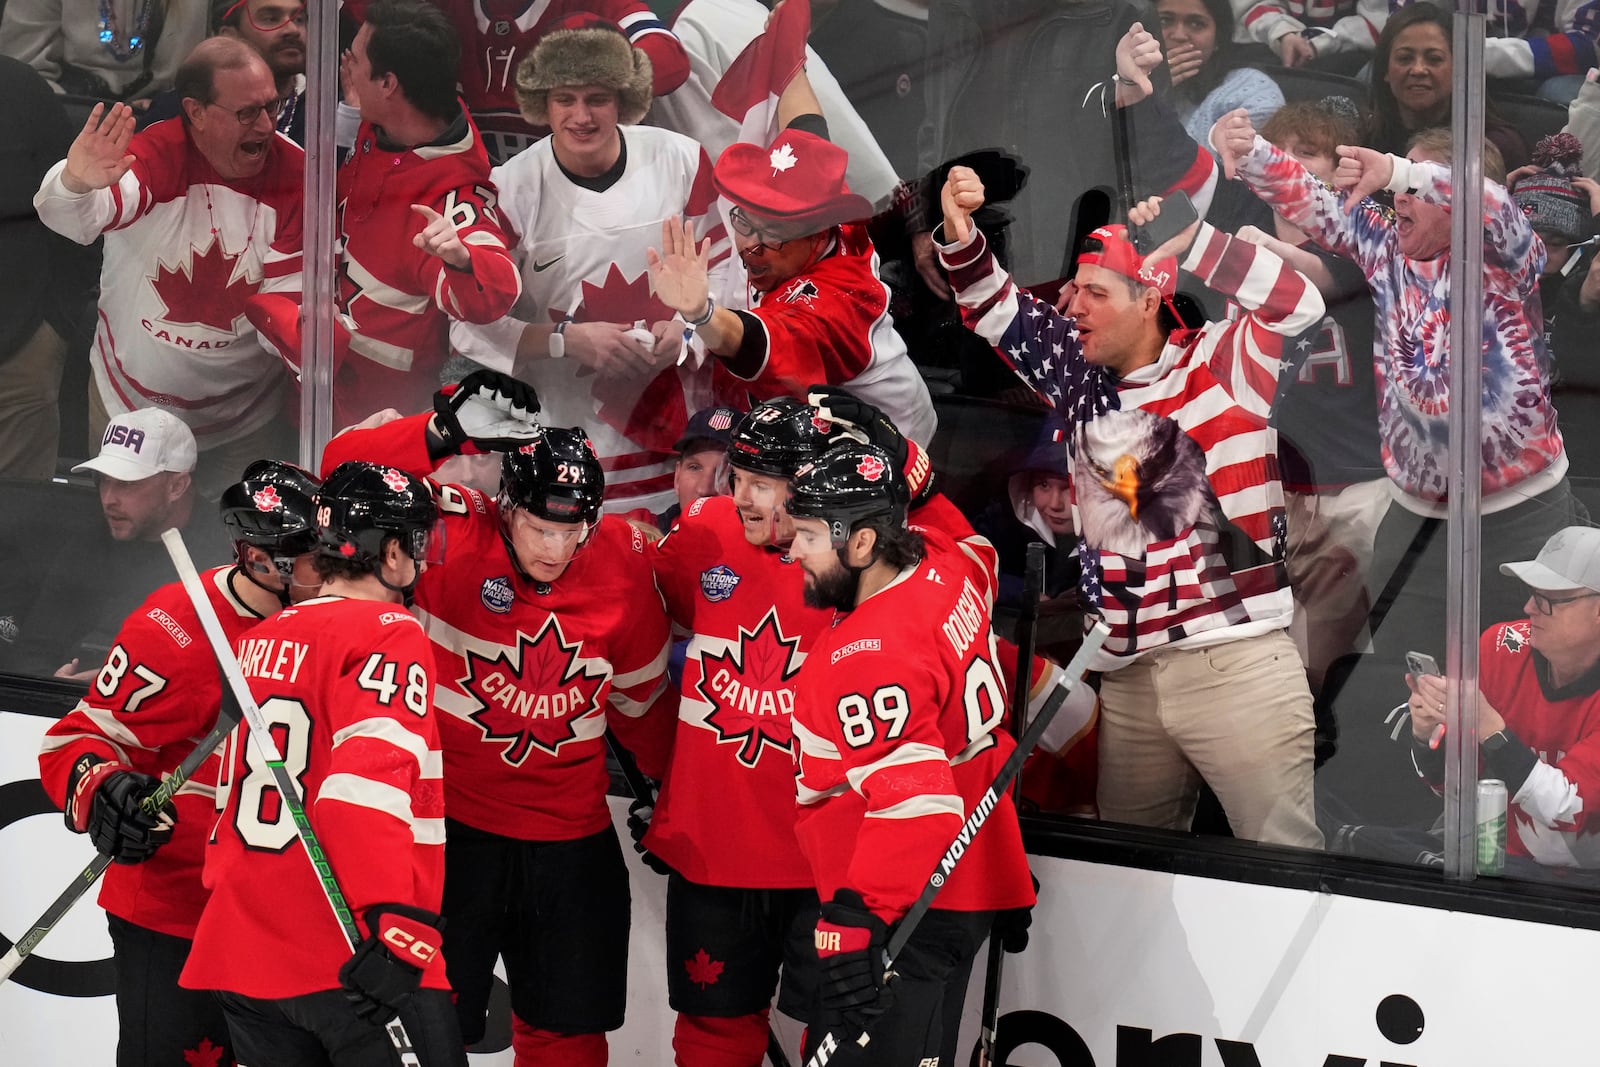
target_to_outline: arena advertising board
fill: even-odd
[[[1000,1063],[1021,1067],[1496,1067],[1506,1064],[1585,1062],[1594,1041],[1587,1033],[1589,974],[1583,962],[1600,957],[1600,933],[1302,891],[1039,857],[1033,865],[1043,885],[1029,949],[1005,966]],[[81,904],[0,991],[0,1063],[45,1067],[112,1065],[116,1026],[105,916],[90,898]],[[17,937],[93,855],[85,840],[67,833],[39,787],[34,754],[49,720],[0,711],[0,935]],[[664,880],[643,868],[629,850],[633,894],[628,1023],[611,1037],[611,1061],[665,1066],[671,1063],[671,1020],[664,989]],[[504,986],[498,988],[484,1051],[471,1056],[473,1067],[511,1067]],[[963,1052],[976,1042],[981,957],[964,1018]],[[800,1027],[780,1018],[779,1034],[794,1051]],[[620,833],[627,805],[613,801]],[[1513,1027],[1488,1020],[1539,1020]]]

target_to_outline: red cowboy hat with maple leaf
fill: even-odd
[[[786,129],[766,148],[747,143],[735,143],[723,151],[714,168],[714,180],[719,192],[750,215],[794,226],[797,235],[815,233],[839,224],[871,218],[873,212],[871,202],[849,190],[845,180],[848,152],[827,140],[801,129]]]

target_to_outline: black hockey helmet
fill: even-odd
[[[844,543],[856,525],[864,521],[880,520],[892,526],[904,526],[909,505],[909,489],[885,451],[873,445],[847,441],[828,450],[821,458],[802,467],[791,477],[786,507],[791,517],[823,520],[828,524],[831,542],[837,547]]]
[[[581,427],[543,427],[535,440],[503,456],[498,504],[503,514],[510,508],[521,508],[538,517],[555,522],[579,522],[592,525],[598,521],[602,509],[605,481],[603,468],[587,435]]]
[[[432,493],[423,480],[388,465],[354,461],[341,464],[326,479],[315,497],[318,553],[378,569],[386,539],[397,537],[403,550],[416,561],[428,561],[442,556],[442,532],[435,532],[440,518]]]
[[[271,556],[276,570],[286,584],[290,581],[295,559],[317,547],[314,499],[320,484],[314,476],[299,466],[279,460],[266,459],[256,461],[246,468],[240,481],[224,490],[219,503],[220,515],[241,562],[247,546],[257,548]]]
[[[827,448],[827,425],[808,404],[791,397],[778,397],[756,405],[736,427],[727,455],[731,466],[755,473],[783,479],[791,478],[800,467],[821,457]]]

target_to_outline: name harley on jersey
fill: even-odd
[[[611,672],[605,660],[582,656],[582,641],[568,642],[556,616],[551,615],[533,639],[518,631],[516,648],[499,650],[491,659],[469,649],[466,653],[467,670],[459,686],[477,708],[466,715],[481,728],[485,742],[505,742],[501,758],[509,765],[520,766],[535,749],[554,756],[563,744],[579,737],[579,720],[600,715]]]
[[[699,697],[698,701],[686,698],[681,711],[686,722],[717,732],[719,743],[739,744],[736,759],[746,767],[754,767],[766,748],[783,753],[785,760],[794,758],[792,723],[794,692],[792,680],[806,657],[798,651],[799,637],[785,636],[774,609],[769,610],[753,631],[740,627],[738,642],[694,637],[685,666],[686,678],[685,693]]]

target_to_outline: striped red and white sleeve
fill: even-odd
[[[1198,342],[1215,378],[1243,409],[1262,416],[1269,414],[1277,388],[1284,342],[1323,320],[1326,304],[1315,286],[1270,250],[1233,237],[1203,222],[1181,266],[1200,277],[1210,288],[1230,298],[1247,312],[1233,321],[1207,324]]]
[[[354,652],[342,666],[335,699],[326,707],[332,732],[330,761],[311,813],[350,905],[358,912],[377,903],[419,903],[419,890],[410,861],[418,849],[444,847],[443,761],[433,709],[433,651],[421,625],[407,613],[391,612],[376,621],[368,642],[353,643]]]

